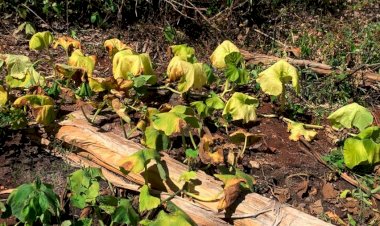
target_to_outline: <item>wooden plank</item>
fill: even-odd
[[[56,135],[57,138],[88,152],[88,156],[97,163],[102,162],[101,166],[113,172],[117,172],[122,164],[124,158],[142,149],[142,146],[133,142],[127,140],[111,132],[105,132],[89,124],[83,117],[80,112],[76,112],[71,115],[71,119],[61,122],[61,126]],[[331,225],[311,216],[286,205],[282,205],[275,211],[269,211],[261,214],[254,218],[234,219],[234,225],[271,225],[276,221],[281,220],[279,225]],[[179,182],[180,175],[187,170],[187,166],[173,159],[166,154],[162,154],[162,161],[168,172],[169,179],[165,184],[160,178],[157,170],[152,163],[148,168],[148,180],[154,189],[170,193],[177,190],[183,186],[183,182]],[[234,212],[236,214],[254,214],[274,203],[269,199],[254,193],[245,196],[237,206]],[[221,182],[201,171],[196,172],[200,183],[194,188],[200,197],[209,198],[218,197],[223,190]],[[194,199],[193,201],[197,202],[207,209],[217,214],[218,199],[208,202],[199,201]],[[139,184],[144,184],[143,175],[131,173],[125,178]]]

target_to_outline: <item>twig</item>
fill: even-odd
[[[264,213],[269,212],[273,210],[272,204],[271,204],[256,212],[256,213],[238,214],[234,214],[230,216],[226,217],[224,213],[219,214],[215,215],[220,218],[229,219],[236,219],[251,218],[255,218],[260,215]]]
[[[55,33],[57,33],[52,27],[51,25],[44,20],[34,11],[29,7],[27,5],[23,4],[22,5],[22,6],[29,10],[31,12],[44,23]]]
[[[253,29],[254,31],[266,37],[279,44],[285,47],[286,48],[289,46],[276,39],[261,31],[257,29]]]

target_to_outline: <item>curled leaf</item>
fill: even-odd
[[[96,56],[94,55],[90,56],[86,56],[80,51],[82,50],[76,49],[71,55],[68,60],[68,65],[76,67],[81,68],[87,73],[88,77],[92,77],[93,72],[95,67],[96,60]]]
[[[247,140],[247,144],[245,145],[249,146],[257,142],[261,137],[261,136],[246,131],[242,129],[240,129],[230,134],[230,138],[231,142],[235,143],[236,144],[240,144],[245,142],[245,140]]]
[[[160,157],[157,151],[153,149],[143,149],[139,151],[138,151],[131,155],[119,161],[119,165],[122,172],[128,174],[129,172],[138,173],[142,172],[145,168],[145,165],[149,163],[150,160],[155,159]]]
[[[352,103],[347,105],[340,108],[328,116],[328,120],[332,123],[333,127],[340,129],[341,128],[352,128],[353,126],[359,129],[359,130],[363,130],[364,129],[373,123],[373,117],[369,110],[360,105],[356,103]]]
[[[372,165],[376,164],[380,162],[380,128],[376,126],[372,126],[365,129],[357,136],[352,138],[347,138],[344,143],[344,161],[347,167],[351,169],[359,165]]]
[[[114,56],[113,61],[113,75],[115,79],[119,79],[120,78],[124,79],[128,79],[128,76],[131,75],[136,76],[144,74],[147,75],[153,75],[154,73],[152,68],[152,64],[149,55],[145,53],[141,54],[133,54],[132,55],[131,50],[128,49],[117,52]]]
[[[223,150],[221,147],[217,147],[215,152],[214,150],[214,153],[211,149],[214,143],[213,138],[212,136],[205,134],[201,139],[199,146],[199,156],[201,160],[204,164],[211,164],[216,165],[222,163],[223,163],[224,159]]]
[[[283,89],[285,84],[291,81],[293,87],[297,94],[298,94],[300,90],[299,83],[299,77],[296,68],[288,63],[288,62],[284,60],[280,60],[274,64],[267,69],[260,73],[256,81],[260,84],[262,91],[269,95],[277,96],[281,94],[284,90]]]
[[[114,39],[109,39],[104,42],[104,46],[109,54],[110,57],[112,57],[118,52],[122,50],[125,50],[130,51],[130,54],[133,54],[133,52],[131,48],[118,39],[116,38],[112,38]]]
[[[302,123],[293,122],[289,122],[288,125],[288,129],[287,129],[291,134],[289,137],[290,140],[294,141],[298,141],[302,135],[305,139],[305,140],[310,141],[317,135],[317,132],[314,130],[309,130],[305,129],[304,124]]]
[[[211,61],[213,66],[216,68],[221,69],[226,67],[225,58],[228,55],[233,52],[240,52],[239,50],[231,41],[225,40],[218,46],[212,54],[210,58]]]
[[[186,46],[188,45],[186,44],[183,44],[179,45],[174,45],[170,46],[171,49],[174,54],[174,56],[178,56],[180,58],[185,61],[191,62],[194,57],[195,51],[193,47]]]
[[[243,120],[243,123],[247,123],[251,121],[255,121],[257,119],[256,110],[259,104],[259,102],[257,98],[249,96],[243,93],[237,92],[235,92],[227,102],[222,114],[224,116],[228,115],[229,114],[231,115],[233,120]]]
[[[59,46],[61,46],[66,52],[69,57],[73,51],[77,49],[81,49],[81,45],[79,41],[72,38],[68,36],[61,36],[63,37],[59,37],[54,43],[53,48],[55,49]]]
[[[225,183],[224,190],[224,194],[223,198],[219,201],[217,209],[220,211],[225,209],[231,205],[239,196],[241,191],[240,187],[240,183],[242,182],[246,182],[246,180],[242,178],[230,178],[223,183]]]
[[[53,41],[54,39],[52,35],[49,31],[45,31],[43,32],[39,32],[33,35],[29,42],[29,48],[35,50],[40,50],[48,48]]]
[[[5,106],[6,102],[7,104],[8,98],[8,94],[6,90],[5,90],[3,86],[0,85],[0,107]]]
[[[89,82],[89,85],[92,91],[97,93],[100,92],[113,89],[116,88],[117,84],[114,78],[112,77],[103,78],[97,77],[90,77],[88,78]]]
[[[55,64],[55,66],[54,68],[57,73],[61,79],[67,79],[69,80],[77,86],[78,86],[85,80],[84,77],[86,72],[83,68],[79,67],[69,66],[71,65],[59,64]]]

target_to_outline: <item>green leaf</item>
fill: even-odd
[[[130,50],[123,50],[118,52],[114,55],[113,62],[113,75],[115,79],[119,79],[120,78],[125,79],[129,79],[128,78],[130,74],[135,76],[142,75],[153,75],[154,73],[152,68],[152,64],[149,55],[145,53],[141,54],[132,54]]]
[[[119,203],[115,211],[111,216],[112,222],[129,225],[137,225],[139,221],[139,216],[135,211],[132,206],[129,200],[125,199],[120,199]]]
[[[134,77],[133,80],[133,86],[137,88],[139,88],[148,84],[152,85],[156,84],[157,80],[157,76],[153,75],[141,75],[137,77]]]
[[[209,113],[210,113],[209,109],[205,103],[202,102],[204,101],[196,101],[189,104],[192,105],[190,106],[195,107],[195,108],[197,112],[200,117],[204,118],[210,115]]]
[[[161,131],[157,130],[152,126],[150,126],[145,129],[144,137],[145,141],[145,145],[149,148],[154,149],[158,151],[164,150],[168,149],[170,141],[168,137]]]
[[[5,106],[8,100],[8,93],[4,88],[4,87],[0,85],[0,107],[1,107]]]
[[[156,197],[150,195],[148,185],[143,185],[141,189],[140,188],[139,203],[139,210],[140,214],[141,212],[157,208],[160,204],[160,199]]]
[[[235,66],[238,67],[240,66],[243,61],[244,61],[242,56],[240,52],[231,52],[231,53],[225,56],[225,61],[226,65],[230,64]]]
[[[211,95],[211,97],[207,99],[206,100],[205,102],[208,107],[219,110],[223,109],[225,106],[225,104],[218,95],[212,92]]]
[[[248,72],[245,69],[239,68],[232,64],[227,64],[227,67],[225,73],[228,80],[237,84],[242,85],[247,84],[249,80],[248,76]]]
[[[177,225],[184,226],[194,226],[196,225],[189,216],[188,216],[180,209],[170,202],[168,202],[168,204],[169,208],[173,209],[171,213],[166,213],[165,211],[161,210],[157,216],[155,220],[147,222],[147,224],[143,224],[145,222],[140,222],[140,223],[144,225],[155,226],[179,226]]]
[[[359,129],[359,130],[363,130],[364,129],[373,123],[373,117],[369,110],[360,105],[356,103],[352,103],[352,104],[347,105],[340,108],[328,116],[328,120],[332,123],[333,127],[338,128],[352,128],[353,126]]]
[[[186,46],[188,45],[186,44],[183,44],[179,45],[174,45],[170,46],[171,49],[175,56],[177,56],[183,60],[186,61],[193,63],[195,51],[194,48]]]
[[[262,91],[269,95],[278,96],[284,91],[283,88],[285,84],[291,81],[293,87],[297,94],[299,93],[300,89],[299,82],[299,78],[298,74],[297,69],[284,60],[280,60],[274,64],[267,69],[260,73],[258,78],[256,80],[260,85]]]
[[[359,165],[372,165],[376,164],[380,162],[380,128],[375,126],[366,129],[361,132],[357,137],[351,138],[347,138],[344,143],[344,161],[347,167],[351,169]]]
[[[225,40],[218,46],[212,54],[210,58],[211,61],[213,66],[216,68],[221,69],[226,67],[225,57],[231,53],[234,52],[240,52],[239,50],[231,41]]]
[[[198,150],[190,149],[186,149],[185,155],[186,153],[186,158],[190,158],[194,159],[198,157],[198,156],[199,151]]]
[[[33,35],[29,42],[29,48],[35,50],[39,50],[46,49],[50,46],[54,39],[52,35],[49,31],[45,31],[43,32],[39,32]]]
[[[233,120],[243,120],[243,123],[247,123],[251,121],[255,121],[257,119],[256,110],[259,104],[259,102],[257,98],[249,96],[243,93],[237,92],[235,92],[227,102],[222,114],[224,116],[231,115]]]
[[[138,173],[142,172],[145,168],[145,165],[149,163],[150,160],[155,159],[159,159],[159,155],[157,151],[153,149],[142,149],[131,155],[125,158],[120,161],[120,169],[121,169],[123,173],[128,174],[129,172]]]
[[[185,127],[186,126],[190,126],[194,128],[199,128],[199,123],[197,119],[193,116],[194,112],[191,108],[179,105],[175,107],[171,110],[172,111],[161,113],[156,114],[151,118],[153,119],[152,124],[155,129],[158,130],[162,131],[168,136],[172,135],[172,134],[181,132],[181,129]]]
[[[183,172],[180,176],[179,179],[180,183],[182,181],[187,182],[191,182],[189,181],[197,179],[197,175],[195,171],[185,171],[187,172]]]
[[[109,195],[105,195],[107,196],[98,196],[96,199],[99,204],[99,208],[106,212],[108,214],[113,214],[118,204],[118,200],[116,197]]]

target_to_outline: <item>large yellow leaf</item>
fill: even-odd
[[[151,61],[149,55],[145,53],[141,54],[131,54],[131,51],[127,49],[128,50],[123,50],[118,52],[114,55],[113,62],[113,75],[115,79],[119,79],[120,78],[124,79],[128,79],[128,75],[132,75],[136,76],[144,74],[147,75],[153,75],[154,73],[152,67]]]
[[[43,95],[26,95],[16,99],[13,104],[16,108],[17,107],[29,106],[32,110],[33,115],[38,123],[45,124],[45,125],[50,123],[54,121],[55,117],[54,105],[54,101],[51,97]]]
[[[6,90],[5,90],[3,86],[0,85],[0,107],[4,106],[7,102],[8,98],[8,94]]]
[[[167,74],[170,82],[177,81],[189,71],[192,69],[192,64],[186,61],[181,59],[182,58],[178,56],[174,56],[169,63],[167,70]]]
[[[225,57],[229,54],[233,52],[240,52],[238,48],[230,41],[229,40],[225,40],[218,46],[212,54],[210,58],[211,61],[213,66],[216,68],[221,69],[226,67],[225,61]]]
[[[89,85],[92,91],[97,93],[100,92],[107,90],[115,89],[117,85],[116,80],[112,77],[103,78],[97,77],[90,77],[88,78],[89,82]]]
[[[285,84],[291,81],[294,89],[298,94],[300,90],[299,83],[299,77],[296,68],[284,60],[280,60],[274,64],[264,71],[260,73],[256,81],[260,84],[261,89],[267,94],[275,96],[279,95],[283,92],[283,88]]]
[[[116,38],[112,38],[114,39],[109,39],[104,42],[104,46],[109,54],[110,57],[112,57],[118,52],[122,50],[126,50],[130,52],[130,54],[133,54],[133,52],[131,48],[118,39]]]
[[[233,120],[243,120],[243,123],[247,123],[251,121],[255,121],[257,119],[256,110],[259,104],[259,102],[257,98],[249,96],[243,93],[237,92],[235,92],[227,102],[222,114],[224,116],[228,115],[229,114],[231,115]]]
[[[88,76],[91,78],[95,67],[96,61],[96,55],[86,56],[80,51],[82,50],[76,49],[69,58],[68,63],[68,65],[81,68],[85,71],[86,71]]]

